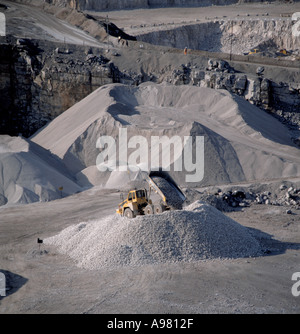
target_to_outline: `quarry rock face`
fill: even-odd
[[[13,43],[1,44],[0,49],[1,56],[0,99],[2,109],[0,117],[0,133],[14,135],[22,134],[23,136],[28,137],[44,125],[101,85],[114,82],[114,67],[107,58],[97,54],[90,54],[84,47],[78,50],[73,46],[72,52],[67,46],[58,46],[54,44],[42,45],[24,39],[20,39]]]
[[[156,0],[136,0],[132,1],[128,0],[123,1],[119,0],[106,0],[102,1],[92,0],[48,0],[47,2],[57,5],[66,5],[72,8],[80,10],[108,10],[144,8],[159,7],[185,6],[205,6],[213,4],[220,5],[230,4],[239,2],[236,0],[177,0],[164,0],[160,1]]]
[[[266,18],[260,19],[248,19],[242,18],[234,20],[230,20],[219,18],[206,22],[185,24],[171,29],[166,26],[162,26],[158,29],[154,29],[150,32],[140,33],[137,37],[138,40],[153,44],[174,47],[182,49],[187,45],[190,49],[214,52],[223,52],[237,54],[241,55],[256,47],[261,51],[262,48],[274,46],[277,52],[281,49],[294,50],[299,49],[299,37],[295,36],[291,34],[293,24],[292,20],[277,20]]]
[[[243,97],[248,101],[253,104],[266,108],[270,108],[271,99],[270,80],[257,76],[258,77],[248,76],[244,74],[234,73],[228,73],[228,70],[222,71],[214,71],[214,67],[209,67],[205,74],[204,79],[199,82],[199,86],[206,87],[217,89],[225,89],[233,93]]]
[[[240,73],[230,66],[226,61],[219,59],[209,59],[205,69],[198,68],[190,64],[183,64],[179,67],[173,70],[172,73],[163,79],[167,82],[176,85],[191,85],[216,89],[225,89],[230,92],[244,98],[251,103],[268,110],[275,108],[283,108],[287,111],[293,111],[296,115],[300,105],[300,98],[298,84],[277,83],[264,77],[263,72],[260,72],[256,75]],[[298,118],[294,116],[294,124],[300,124]]]
[[[199,67],[189,64],[183,64],[178,67],[169,66],[168,70],[157,68],[155,72],[141,68],[140,72],[132,71],[120,71],[112,60],[112,55],[102,55],[92,48],[77,46],[59,45],[49,42],[45,43],[29,42],[29,40],[19,39],[14,42],[1,44],[0,49],[1,56],[0,64],[1,68],[0,81],[0,100],[2,108],[0,116],[0,133],[14,135],[21,134],[27,138],[47,123],[102,85],[118,82],[135,86],[147,81],[160,82],[164,81],[176,85],[188,85],[205,87],[217,89],[225,89],[244,98],[253,104],[267,109],[284,110],[279,116],[289,123],[300,124],[299,109],[300,104],[299,85],[292,83],[275,82],[264,77],[264,73],[255,75],[239,73],[225,61],[221,59],[209,59],[206,68]]]
[[[265,15],[258,19],[245,17],[232,20],[220,18],[200,23],[182,24],[172,29],[163,24],[137,36],[129,36],[116,26],[109,28],[111,46],[117,46],[119,50],[108,53],[106,49],[99,49],[40,40],[18,39],[1,39],[0,50],[0,101],[1,105],[0,120],[0,134],[4,134],[29,136],[99,87],[109,83],[121,83],[136,86],[148,81],[159,83],[164,81],[176,85],[188,85],[227,90],[266,110],[271,111],[288,124],[300,126],[300,88],[294,68],[285,76],[287,81],[280,82],[279,74],[275,80],[268,78],[264,71],[250,74],[245,68],[241,71],[230,66],[227,61],[223,60],[221,52],[226,52],[235,55],[241,55],[255,45],[268,51],[283,48],[299,50],[299,38],[291,35],[292,23],[290,19],[273,19]],[[81,10],[106,10],[122,8],[133,8],[163,6],[187,6],[212,5],[212,1],[134,1],[83,1],[50,0],[46,2],[59,6],[56,14],[58,19],[79,27],[101,41],[106,41],[105,22],[88,14],[84,14]],[[164,55],[165,51],[152,45],[157,44],[169,47],[182,48],[188,45],[190,49],[204,50],[208,53],[199,53],[200,62],[204,63],[209,58],[205,66],[186,63],[184,58],[180,66],[174,61],[161,66],[159,58],[152,67],[148,66],[147,52],[137,54],[141,42],[151,43],[144,49],[152,49]],[[128,38],[130,46],[125,54],[125,47],[117,44],[116,33]],[[218,5],[234,3],[230,1],[217,1]],[[136,60],[130,54],[131,50],[137,56]],[[119,64],[124,69],[120,70],[115,64]],[[277,62],[273,59],[275,67]]]
[[[300,38],[291,34],[293,21],[288,19],[276,19],[268,18],[267,14],[263,14],[263,18],[259,19],[253,18],[238,18],[234,20],[230,20],[219,18],[207,22],[186,24],[170,29],[166,26],[162,26],[149,32],[145,32],[137,36],[138,40],[157,45],[161,45],[183,49],[187,44],[190,49],[219,53],[227,53],[231,55],[247,55],[249,51],[256,48],[261,57],[269,57],[270,65],[278,66],[275,58],[281,57],[278,50],[293,50],[296,56],[299,52]],[[256,73],[251,74],[239,73],[221,59],[209,59],[207,69],[196,68],[189,63],[173,70],[167,81],[176,85],[181,84],[189,84],[218,89],[225,89],[235,94],[242,96],[251,103],[268,110],[272,109],[276,113],[278,109],[296,113],[300,106],[299,84],[293,83],[279,83],[264,77],[264,67],[258,65]],[[300,124],[300,115],[294,115],[292,123],[297,126]],[[289,122],[292,118],[286,115],[285,121]]]

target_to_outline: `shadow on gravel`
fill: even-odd
[[[300,243],[286,242],[281,241],[274,239],[273,240],[273,236],[260,230],[253,228],[247,227],[247,228],[251,234],[260,244],[263,251],[263,255],[261,256],[272,256],[285,253],[288,249],[293,250],[300,250]]]
[[[6,270],[0,269],[0,301],[4,298],[14,293],[20,289],[28,280],[28,279],[23,277],[19,275]]]

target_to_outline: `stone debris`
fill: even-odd
[[[211,206],[202,202],[197,201],[181,210],[169,211],[155,215],[139,216],[134,219],[129,219],[112,215],[98,221],[86,222],[71,226],[62,231],[57,235],[44,239],[44,244],[56,246],[59,252],[69,255],[76,263],[80,267],[87,269],[113,268],[121,266],[137,266],[150,264],[165,263],[187,262],[225,258],[255,257],[263,254],[263,250],[253,231],[241,225]]]
[[[154,182],[160,189],[163,193],[165,195],[167,204],[173,209],[178,209],[179,211],[182,207],[183,201],[180,197],[175,188],[168,182],[163,178],[157,176],[153,176],[152,179]]]
[[[192,85],[217,89],[224,89],[234,94],[236,94],[244,98],[252,104],[270,112],[283,123],[289,126],[292,130],[299,129],[300,123],[300,115],[295,106],[299,105],[300,101],[299,91],[300,86],[296,84],[279,83],[264,77],[265,69],[262,65],[256,68],[255,74],[244,73],[240,73],[233,68],[227,61],[220,59],[215,59],[209,58],[206,68],[199,68],[189,63],[180,65],[180,67],[173,69],[171,74],[165,78],[165,81],[175,85]],[[299,146],[299,142],[297,136],[299,136],[299,131],[296,131],[294,141]],[[277,107],[284,108],[284,112]],[[275,105],[273,101],[277,101]]]
[[[258,75],[262,75],[264,71],[265,70],[263,66],[259,66],[256,70],[256,74]]]
[[[283,184],[275,188],[270,190],[248,189],[240,189],[221,191],[223,190],[217,189],[214,193],[205,191],[201,193],[191,189],[186,189],[185,194],[187,198],[187,203],[199,199],[205,201],[219,210],[224,212],[228,212],[239,209],[251,206],[256,204],[263,205],[286,206],[298,210],[300,209],[300,188],[291,186],[289,187]],[[290,214],[292,209],[287,209],[286,213]]]

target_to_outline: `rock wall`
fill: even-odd
[[[4,134],[29,136],[55,117],[86,96],[101,85],[118,81],[113,64],[108,59],[101,55],[93,53],[92,48],[77,47],[73,45],[71,49],[63,45],[57,45],[49,42],[43,45],[20,39],[9,43],[0,44],[0,67],[1,71],[0,80],[0,133]]]
[[[132,0],[104,0],[100,1],[96,0],[48,0],[47,2],[55,5],[62,6],[67,6],[74,9],[83,10],[116,10],[131,9],[140,8],[163,7],[174,7],[181,6],[179,7],[190,6],[199,6],[220,5],[224,5],[236,3],[239,1],[237,0]]]
[[[230,66],[226,61],[219,59],[209,59],[206,68],[199,68],[190,64],[183,64],[163,78],[167,82],[176,85],[194,85],[202,87],[206,87],[216,89],[224,89],[234,94],[242,97],[251,103],[271,113],[293,129],[300,126],[300,83],[276,82],[264,77],[264,66],[257,66],[256,75],[241,73]],[[294,142],[299,146],[299,134],[297,131],[293,138]]]
[[[196,50],[202,50],[214,52],[223,52],[237,54],[242,54],[259,45],[264,49],[272,47],[277,50],[284,48],[288,50],[293,49],[300,49],[300,37],[296,37],[292,35],[292,20],[273,20],[268,18],[260,19],[253,19],[225,20],[216,20],[208,22],[181,26],[177,28],[154,30],[151,32],[137,36],[138,40],[153,44],[173,47],[182,49],[185,47]]]
[[[300,104],[300,83],[278,83],[264,77],[264,66],[258,66],[256,76],[244,73],[240,73],[230,66],[226,61],[218,59],[209,59],[208,66],[204,69],[200,69],[196,67],[192,67],[191,64],[181,65],[181,68],[174,69],[170,76],[164,78],[168,82],[176,85],[185,84],[189,84],[203,87],[207,87],[217,89],[225,89],[233,93],[243,97],[251,103],[266,109],[279,108],[285,109],[286,111],[299,112]]]
[[[169,64],[167,68],[158,66],[147,67],[147,58],[134,69],[130,70],[123,66],[123,70],[119,70],[117,66],[126,63],[131,55],[127,55],[124,48],[121,55],[109,53],[102,54],[104,50],[82,47],[73,45],[68,47],[67,45],[39,41],[39,43],[26,40],[18,40],[0,45],[0,134],[21,135],[27,138],[48,122],[104,84],[117,82],[129,85],[138,85],[145,81],[160,82],[164,81],[177,85],[191,85],[221,89],[225,89],[244,98],[254,104],[275,113],[289,124],[300,125],[300,85],[295,81],[291,83],[265,79],[263,74],[249,74],[244,70],[236,70],[228,65],[225,61],[210,59],[208,64],[203,60],[199,65],[183,64],[179,66]]]

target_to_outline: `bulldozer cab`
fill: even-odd
[[[258,53],[259,51],[259,49],[258,49],[254,48],[256,49],[251,49],[249,53],[249,55]]]
[[[130,202],[130,201],[140,203],[142,201],[143,203],[146,198],[146,194],[145,190],[141,189],[139,190],[133,190],[128,193],[127,201]]]
[[[132,212],[135,214],[140,210],[140,208],[146,205],[148,201],[147,193],[146,189],[141,189],[137,190],[132,190],[128,193],[127,197],[123,202],[119,204],[119,208],[117,211],[117,213],[124,215],[127,208],[127,213]]]

